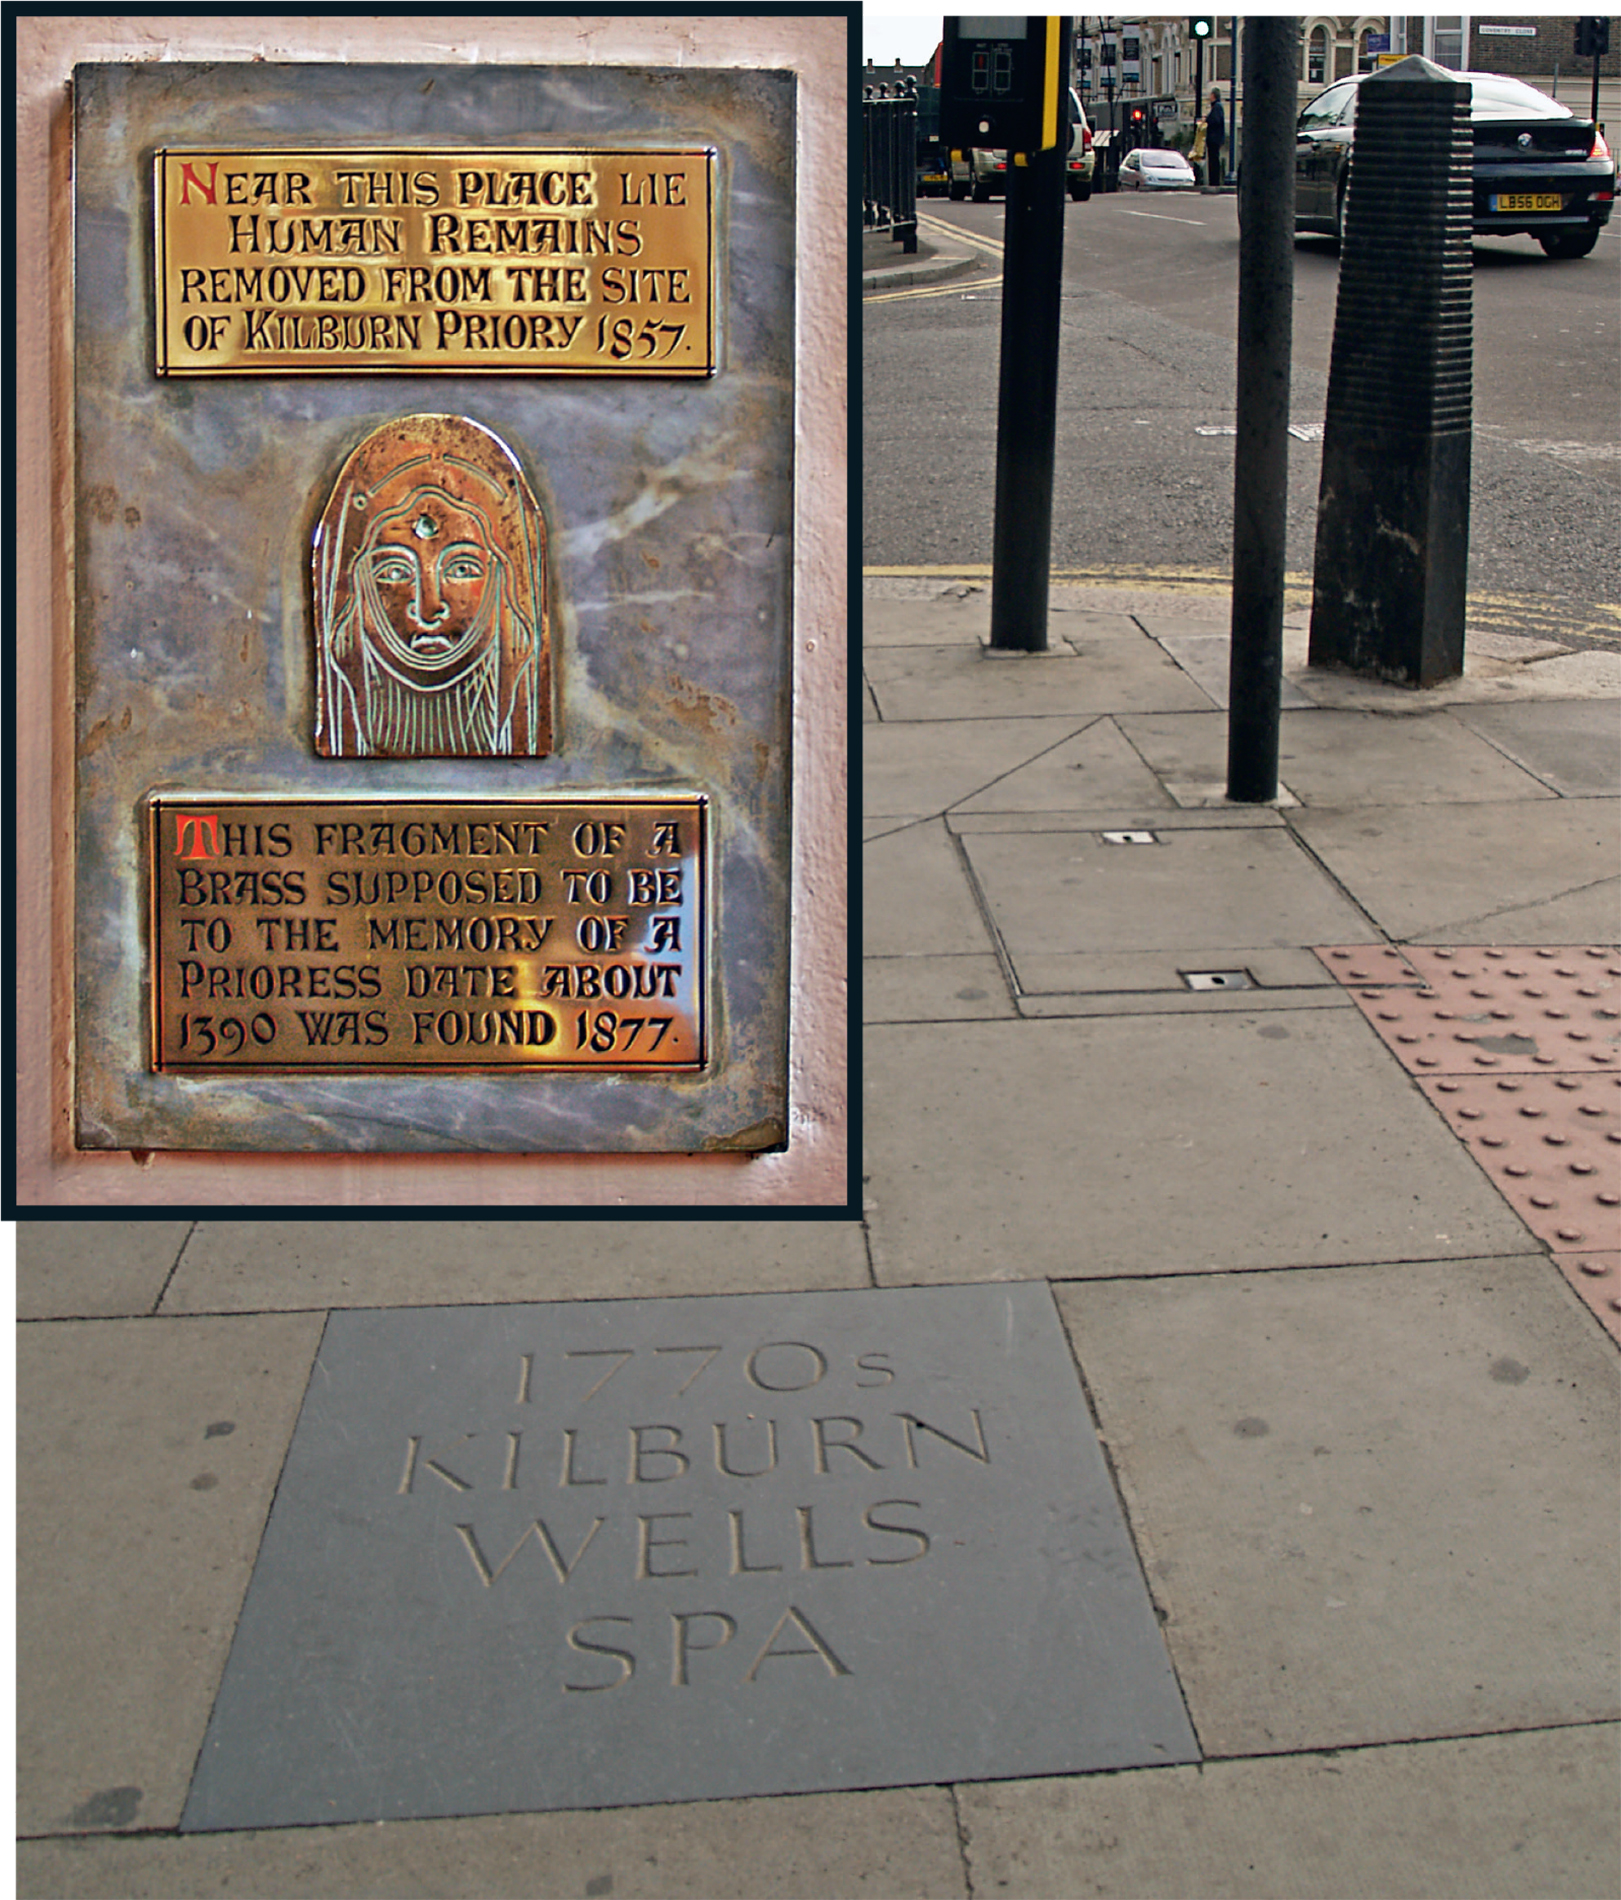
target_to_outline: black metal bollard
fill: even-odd
[[[1281,696],[1292,333],[1294,157],[1300,22],[1294,17],[1260,17],[1248,22],[1244,42],[1244,84],[1249,132],[1240,192],[1239,316],[1227,794],[1234,801],[1265,802],[1276,798]]]
[[[1064,222],[1065,151],[1059,147],[1027,155],[1025,162],[1009,164],[1006,206],[994,518],[990,646],[996,650],[1046,651],[1055,459]]]
[[[1331,361],[1317,526],[1309,662],[1406,684],[1427,685],[1461,674],[1463,663],[1471,451],[1472,361],[1472,177],[1471,86],[1416,55],[1384,69],[1360,84]]]

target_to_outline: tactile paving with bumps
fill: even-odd
[[[1563,1274],[1612,1335],[1621,1343],[1621,953],[1607,947],[1464,948],[1412,946],[1343,946],[1318,950],[1319,957],[1354,998],[1371,1024],[1531,1230],[1549,1247]]]
[[[1612,1250],[1621,1245],[1621,1076],[1524,1076],[1432,1078],[1421,1083],[1424,1091],[1534,1232],[1554,1250]]]
[[[1462,949],[1402,946],[1397,966],[1377,957],[1378,947],[1351,957],[1332,950],[1318,953],[1399,1060],[1415,1075],[1476,1073],[1584,1073],[1621,1068],[1621,954],[1607,948]],[[1409,988],[1397,972],[1403,963],[1418,976],[1424,987]],[[1377,972],[1370,979],[1353,974],[1358,968]]]

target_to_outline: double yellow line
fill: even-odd
[[[866,304],[961,295],[967,287],[979,292],[999,286],[1003,279],[998,275],[990,278],[975,278],[967,285],[957,280],[944,283],[886,292],[869,293],[862,299]],[[1000,265],[1005,257],[1002,241],[968,232],[956,225],[919,211],[918,225],[935,237],[962,244],[983,253]]]

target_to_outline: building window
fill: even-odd
[[[1322,24],[1312,29],[1308,43],[1307,58],[1307,83],[1318,85],[1326,84],[1329,40],[1328,28]]]
[[[1463,43],[1463,16],[1436,16],[1432,24],[1429,57],[1437,64],[1452,70],[1463,70],[1465,65]]]

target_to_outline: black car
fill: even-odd
[[[1570,258],[1588,255],[1612,212],[1616,165],[1599,127],[1523,82],[1498,75],[1463,72],[1454,76],[1471,83],[1474,148],[1473,230],[1477,236],[1525,233],[1535,237],[1549,257]],[[1297,121],[1295,229],[1342,237],[1355,121],[1357,88],[1365,74],[1333,84],[1308,104]]]

